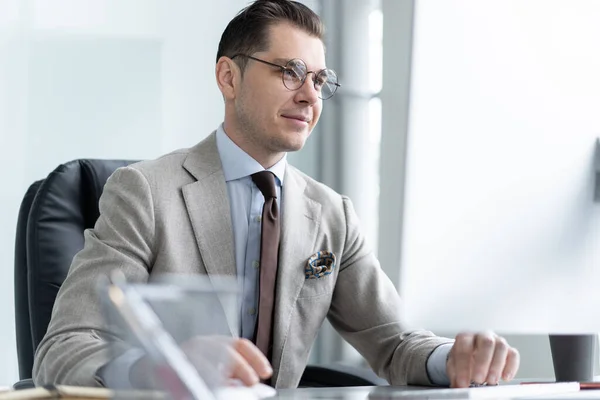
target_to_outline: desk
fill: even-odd
[[[277,395],[268,399],[291,400],[329,399],[334,400],[406,400],[413,399],[417,400],[438,399],[446,400],[457,399],[489,400],[499,398],[504,399],[537,400],[543,399],[550,400],[582,400],[587,399],[600,400],[600,390],[585,390],[579,391],[579,385],[575,383],[563,383],[565,384],[519,385],[503,385],[492,387],[465,389],[448,389],[417,386],[380,386],[325,388],[313,388],[281,389],[277,390]],[[166,400],[167,396],[161,392],[130,391],[114,392],[101,388],[81,388],[58,386],[59,391],[64,398],[82,398],[132,400]],[[31,398],[43,399],[57,398],[55,393],[49,392],[42,388],[10,392],[0,394],[0,399],[21,400]],[[236,393],[231,392],[227,394],[223,393],[217,398],[232,400],[238,400],[247,399],[255,396],[240,392]]]
[[[419,399],[417,400],[436,399],[508,399],[590,399],[600,400],[600,390],[589,390],[579,391],[579,385],[575,383],[562,383],[558,384],[525,385],[513,384],[504,384],[497,386],[466,389],[448,389],[417,386],[399,386],[395,387],[387,386],[372,387],[320,388],[278,389],[278,395],[274,398],[283,400],[298,399],[369,400]]]
[[[365,386],[363,387],[351,387],[329,388],[309,388],[287,389],[279,389],[276,399],[290,400],[323,399],[348,400],[361,400],[375,398],[380,399],[391,398],[395,393],[399,393],[410,390],[430,390],[431,388],[419,386],[403,386],[399,387],[383,386]]]

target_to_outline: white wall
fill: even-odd
[[[248,0],[219,1],[218,6],[207,7],[213,2],[193,0],[164,1],[156,0],[51,0],[1,0],[0,5],[0,262],[2,269],[0,288],[0,385],[10,385],[18,379],[14,325],[13,278],[14,235],[17,214],[21,199],[30,183],[45,176],[60,163],[80,157],[115,158],[150,158],[177,148],[195,144],[213,130],[223,119],[223,104],[214,79],[214,65],[218,42],[225,25]]]
[[[556,318],[560,308],[553,303],[587,292],[576,290],[590,282],[581,276],[595,277],[599,232],[598,206],[592,203],[592,161],[597,138],[600,134],[600,79],[598,73],[600,69],[600,3],[592,0],[563,1],[531,0],[526,1],[416,0],[412,60],[411,103],[402,266],[401,292],[418,326],[453,330],[484,326],[510,333],[589,330],[594,319],[578,317],[576,311],[589,302],[584,299]],[[552,377],[547,337],[510,335],[511,343],[521,350],[523,362],[520,377]]]

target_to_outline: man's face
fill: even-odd
[[[300,150],[319,119],[322,107],[322,100],[318,97],[319,93],[315,90],[313,82],[314,74],[309,74],[305,82],[298,90],[293,91],[283,86],[281,69],[248,58],[241,85],[239,94],[235,100],[235,110],[239,125],[246,139],[265,152],[271,154]],[[269,62],[281,65],[292,59],[302,59],[306,64],[309,71],[318,71],[325,68],[324,46],[321,40],[311,36],[302,30],[285,23],[281,23],[271,27],[269,33],[269,50],[249,55]]]

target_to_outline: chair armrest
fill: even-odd
[[[386,380],[379,377],[369,368],[357,367],[340,364],[332,364],[324,366],[308,365],[305,370],[298,387],[335,387],[358,386],[388,386],[389,384]]]
[[[17,382],[13,385],[13,389],[17,390],[34,388],[35,386],[33,379],[29,378],[27,379],[23,379]]]

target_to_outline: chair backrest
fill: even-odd
[[[20,379],[31,378],[34,353],[46,332],[57,293],[68,272],[74,255],[82,249],[84,244],[83,230],[93,227],[99,215],[98,202],[107,179],[117,168],[125,166],[137,161],[117,160],[95,160],[90,159],[72,161],[59,166],[44,179],[32,184],[25,195],[20,208],[17,224],[15,248],[15,311],[18,360]]]

